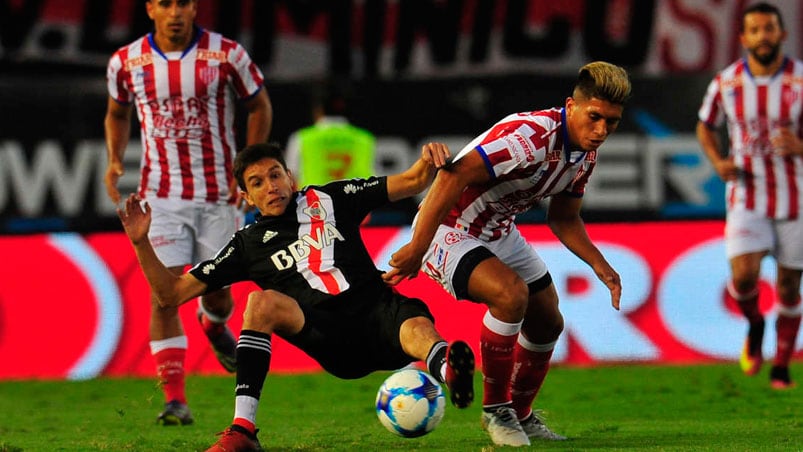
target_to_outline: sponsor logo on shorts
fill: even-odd
[[[175,239],[171,239],[164,236],[155,236],[150,238],[151,243],[154,248],[171,245],[171,244],[175,243]]]
[[[434,250],[433,255],[436,265],[440,268],[445,268],[447,258],[449,253],[441,247],[436,244]]]

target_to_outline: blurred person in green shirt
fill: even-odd
[[[332,82],[324,85],[314,99],[312,113],[314,124],[294,132],[288,140],[285,156],[288,168],[295,177],[299,187],[310,185],[321,185],[335,180],[359,178],[367,178],[374,174],[375,138],[371,132],[350,123],[348,119],[348,95],[345,89]]]

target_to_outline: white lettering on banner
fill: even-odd
[[[723,305],[722,294],[724,283],[729,277],[729,266],[725,257],[724,242],[718,239],[703,243],[689,249],[669,265],[656,292],[656,300],[661,316],[672,335],[689,347],[708,355],[724,359],[733,359],[738,357],[740,349],[739,343],[743,342],[747,324],[741,315],[731,312]],[[774,284],[777,276],[774,261],[768,257],[761,262],[761,278]],[[776,334],[765,334],[763,345],[763,356],[773,356],[776,345]],[[799,334],[796,349],[803,347],[803,336]],[[715,282],[723,282],[719,287]]]
[[[116,206],[108,199],[103,181],[107,160],[105,146],[103,140],[86,140],[78,142],[74,149],[70,161],[66,159],[67,152],[56,141],[44,141],[36,145],[29,159],[21,143],[9,140],[0,143],[0,213],[6,210],[13,199],[21,215],[30,217],[56,215],[65,216],[74,216],[81,213],[91,182],[95,197],[95,211],[100,215],[114,215]],[[138,141],[130,144],[124,158],[124,174],[118,182],[118,188],[123,196],[136,190],[138,185],[140,149]],[[45,212],[48,194],[52,195],[56,209],[52,212]]]
[[[70,165],[66,165],[64,153],[58,144],[52,141],[45,141],[39,144],[29,168],[22,147],[13,142],[5,142],[0,150],[3,155],[3,166],[6,170],[3,177],[11,187],[19,209],[24,216],[42,215],[48,191],[51,191],[59,208],[59,214],[70,216],[78,214],[83,204],[90,178],[94,157],[85,152],[76,152]]]
[[[560,362],[566,359],[568,351],[567,341],[570,336],[594,361],[655,360],[660,357],[660,351],[641,331],[627,320],[626,314],[639,308],[648,301],[652,286],[652,282],[648,264],[636,251],[619,245],[596,243],[612,265],[621,275],[623,288],[619,312],[611,306],[610,292],[604,284],[598,280],[592,269],[556,242],[538,243],[530,242],[547,264],[560,298],[560,308],[565,320],[565,329],[556,346],[553,356],[553,361]],[[566,290],[570,278],[579,278],[587,281],[587,290],[582,293],[572,294]]]
[[[658,211],[666,205],[668,191],[681,198],[675,203],[693,206],[708,206],[714,203],[724,203],[724,198],[713,200],[707,184],[718,181],[707,159],[702,158],[696,139],[693,134],[677,134],[667,138],[658,138],[635,134],[622,134],[610,138],[597,155],[599,161],[590,180],[583,203],[584,208],[629,210],[650,209]],[[99,216],[114,216],[116,206],[109,201],[103,181],[107,162],[105,143],[101,140],[85,140],[78,142],[71,153],[54,141],[44,141],[27,151],[20,142],[9,140],[0,143],[0,215],[14,203],[23,215],[32,217],[47,215],[75,216],[82,213],[88,189],[94,190],[94,211]],[[399,173],[409,167],[418,156],[422,145],[432,141],[445,142],[455,154],[472,138],[466,135],[427,136],[413,146],[400,137],[378,137],[374,172],[380,175]],[[124,173],[118,181],[118,189],[123,196],[136,191],[140,175],[139,166],[141,148],[139,140],[131,140],[124,155]],[[44,212],[50,192],[56,208],[51,212]]]

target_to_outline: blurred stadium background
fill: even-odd
[[[333,78],[350,81],[353,122],[374,132],[378,138],[377,174],[387,174],[408,167],[425,141],[445,140],[456,149],[506,114],[563,104],[580,65],[599,58],[627,67],[633,76],[634,94],[618,132],[601,148],[598,165],[583,205],[591,234],[623,276],[624,294],[621,313],[611,310],[607,296],[588,269],[552,238],[541,224],[544,212],[538,208],[519,218],[525,234],[547,261],[559,286],[567,327],[555,359],[568,365],[629,361],[686,363],[736,359],[744,333],[741,318],[719,300],[728,272],[722,241],[723,187],[700,151],[693,133],[698,105],[712,74],[739,56],[738,25],[745,0],[435,0],[225,1],[199,0],[198,23],[242,42],[263,70],[275,113],[272,139],[284,144],[292,131],[308,124],[312,89],[322,80]],[[106,163],[103,129],[106,60],[116,48],[148,31],[149,23],[141,0],[0,0],[0,293],[0,354],[16,365],[0,367],[0,378],[89,378],[99,375],[151,375],[152,365],[147,347],[147,287],[101,183]],[[401,289],[429,300],[445,335],[474,341],[478,334],[462,325],[478,325],[479,307],[457,303],[421,276]],[[407,236],[415,199],[375,214],[365,237],[381,268]],[[201,373],[221,373],[187,307],[190,370]],[[803,1],[776,1],[788,26],[787,54],[801,56]],[[318,367],[288,346],[272,363],[275,371],[314,371]],[[133,191],[138,180],[139,136],[135,128],[120,192]],[[56,336],[62,349],[46,361],[36,351]],[[765,281],[774,281],[772,266],[767,265]],[[767,336],[766,353],[774,349],[774,338]],[[250,286],[237,287],[241,301]],[[772,296],[769,282],[763,289]]]

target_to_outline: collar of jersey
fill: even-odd
[[[182,52],[181,57],[182,58],[192,49],[193,49],[199,40],[203,30],[200,26],[195,25],[193,26],[194,32],[194,36],[190,43]],[[148,41],[152,49],[155,51],[165,59],[167,60],[167,56],[163,52],[157,45],[154,40],[153,36],[154,32],[150,32],[147,36]]]
[[[567,163],[571,164],[575,164],[584,159],[587,152],[585,151],[581,151],[582,153],[576,160],[572,161],[571,158],[571,154],[570,143],[568,133],[566,117],[566,111],[565,107],[561,109],[561,118],[562,122],[561,126],[563,135],[563,142],[564,158]]]

